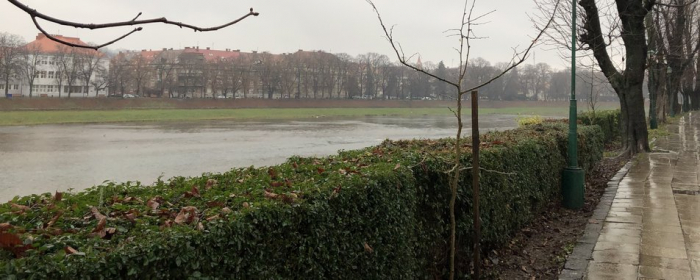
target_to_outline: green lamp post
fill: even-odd
[[[568,142],[568,167],[564,169],[562,177],[562,184],[563,206],[570,209],[579,209],[583,207],[584,201],[584,171],[578,166],[577,149],[577,106],[575,94],[576,68],[576,26],[577,4],[575,0],[572,0],[572,39],[571,78],[571,89]]]

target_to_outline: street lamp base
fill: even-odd
[[[585,175],[583,169],[579,168],[572,168],[568,167],[563,170],[562,183],[563,206],[566,208],[571,209],[577,210],[582,208],[584,204],[584,189]]]

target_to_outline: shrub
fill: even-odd
[[[538,115],[534,115],[536,116],[520,117],[517,120],[519,128],[520,127],[526,126],[529,125],[540,124],[544,122],[544,119],[540,116]]]
[[[621,114],[619,109],[616,110],[590,111],[578,114],[578,118],[582,124],[587,125],[596,125],[600,126],[605,136],[605,142],[608,143],[616,140],[621,134],[621,120],[620,122]]]
[[[419,279],[442,277],[447,273],[449,215],[447,202],[450,195],[446,170],[451,169],[453,139],[411,141],[387,141],[375,147],[344,152],[325,158],[291,158],[283,164],[266,168],[238,168],[222,174],[210,174],[189,178],[178,177],[146,187],[136,183],[107,184],[75,194],[52,195],[48,194],[17,197],[0,207],[0,239],[5,250],[0,252],[0,274],[6,278],[71,279],[163,278],[250,279]],[[482,136],[481,171],[481,213],[484,250],[503,244],[516,231],[531,221],[548,201],[558,199],[561,171],[565,166],[566,126],[562,124],[538,124],[515,130],[487,133]],[[466,274],[472,239],[472,201],[471,172],[464,171],[461,179],[456,208],[459,274]],[[580,165],[589,167],[602,156],[602,136],[601,128],[581,126],[579,133]],[[471,166],[471,154],[466,152],[461,159],[465,166]],[[468,151],[470,140],[465,139],[464,149]]]

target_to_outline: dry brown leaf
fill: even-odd
[[[292,184],[290,180],[286,179],[285,180],[285,185],[288,187],[292,187]]]
[[[70,246],[66,246],[64,249],[65,253],[69,255],[75,254],[79,253],[79,251],[75,249]]]
[[[264,197],[272,199],[277,199],[279,195],[275,193],[270,192],[266,190],[264,192]]]
[[[275,170],[271,167],[268,169],[268,173],[269,175],[272,179],[276,179],[277,177],[277,171]]]
[[[230,208],[226,207],[225,207],[223,208],[222,208],[220,212],[225,215],[228,214],[232,213],[233,212]]]
[[[292,166],[293,166],[294,169],[297,169],[298,167],[298,165],[295,161]]]
[[[92,208],[91,206],[91,212],[96,219],[99,220],[105,219],[106,217],[105,215],[101,214],[97,208],[93,206]]]
[[[155,214],[157,211],[158,206],[159,208],[160,203],[155,200],[157,199],[153,198],[147,201],[147,205]]]
[[[397,163],[395,167],[394,166],[394,170],[398,170],[401,166],[400,163]]]
[[[199,231],[203,231],[204,229],[204,227],[202,223],[200,221],[197,225],[197,230]]]
[[[57,202],[62,200],[63,193],[56,191],[53,199]]]
[[[347,173],[347,171],[346,170],[341,168],[341,169],[338,170],[338,172],[342,175],[346,175]]]
[[[284,185],[284,183],[280,182],[272,182],[271,185],[273,187],[280,187]]]
[[[218,181],[214,179],[208,179],[206,184],[206,188],[209,189],[216,186],[218,183]]]
[[[136,222],[135,219],[136,219],[136,215],[133,213],[129,213],[124,216],[128,219],[126,220],[128,220],[132,222]]]
[[[205,219],[208,221],[210,221],[215,220],[220,218],[221,217],[217,214],[218,215],[216,215],[211,216]]]
[[[9,223],[0,223],[0,233],[2,233],[12,228],[13,226]]]
[[[244,208],[250,208],[250,204],[247,202],[243,202],[242,205]]]
[[[100,219],[95,229],[93,229],[92,233],[99,233],[103,231],[106,225],[106,217],[104,217]]]
[[[373,250],[370,245],[366,242],[364,244],[364,250],[369,253],[371,253],[369,254],[373,253]]]
[[[186,206],[188,207],[183,207],[176,217],[174,221],[177,224],[189,224],[193,222],[196,216],[197,208],[192,206]]]
[[[11,204],[11,208],[16,209],[23,213],[25,211],[27,211],[31,209],[30,207],[13,203]]]
[[[325,171],[326,170],[320,167],[317,167],[317,172],[320,174],[324,173]]]

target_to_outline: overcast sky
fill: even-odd
[[[208,0],[204,1],[166,0],[115,0],[109,1],[81,0],[22,0],[22,2],[39,11],[58,18],[89,23],[98,23],[129,20],[139,13],[143,13],[140,19],[162,17],[205,27],[219,25],[241,16],[251,7],[260,13],[260,17],[251,17],[238,24],[219,31],[200,33],[161,24],[146,25],[143,30],[111,46],[110,48],[139,50],[143,49],[182,48],[189,46],[210,47],[216,49],[237,49],[248,52],[253,50],[277,53],[294,52],[298,50],[321,50],[337,53],[347,53],[353,56],[363,53],[374,52],[388,55],[392,61],[396,60],[371,7],[363,0],[304,0],[300,1],[280,0]],[[442,60],[448,65],[456,65],[458,58],[453,48],[457,46],[457,38],[446,37],[445,30],[459,27],[464,2],[460,0],[375,0],[386,24],[396,25],[394,34],[397,41],[401,42],[406,53],[419,53],[424,61],[438,62]],[[477,36],[489,37],[473,43],[472,57],[482,57],[494,63],[508,61],[513,53],[512,47],[523,50],[537,33],[527,14],[539,13],[531,0],[482,0],[477,2],[474,14],[482,14],[492,10],[496,11],[486,18],[487,24],[474,27]],[[28,41],[32,41],[38,32],[27,15],[6,1],[0,1],[0,31],[21,35]],[[104,43],[133,29],[127,26],[119,29],[94,31],[44,23],[44,30],[66,36],[79,37],[85,42]],[[563,68],[568,64],[561,60],[553,50],[537,49],[526,63],[547,62],[555,68]]]

